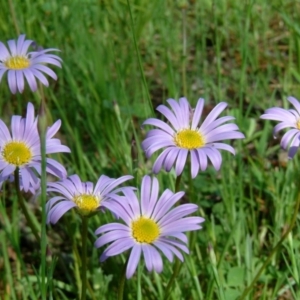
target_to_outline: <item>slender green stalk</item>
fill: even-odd
[[[153,113],[153,106],[151,100],[150,93],[149,95],[149,90],[146,79],[144,73],[141,59],[137,43],[134,27],[134,24],[132,12],[129,0],[127,0],[128,8],[130,16],[131,26],[134,43],[135,48],[141,74],[143,83],[145,90],[147,96],[148,104],[151,110],[151,113]]]
[[[239,299],[240,300],[241,300],[245,299],[249,292],[253,289],[254,285],[260,277],[263,272],[267,266],[270,262],[273,256],[278,250],[287,237],[294,227],[296,223],[297,218],[300,204],[300,193],[299,193],[294,212],[290,225],[286,232],[284,233],[279,241],[272,250],[270,254],[262,266],[259,270],[249,286],[245,289],[242,295]]]
[[[185,96],[187,96],[187,90],[186,73],[186,67],[187,49],[187,43],[186,24],[186,9],[184,8],[182,8],[182,45],[183,49],[182,58],[182,76],[183,94]]]
[[[212,2],[212,21],[214,25],[215,31],[215,39],[214,39],[216,55],[216,64],[217,70],[216,68],[217,74],[217,98],[220,99],[222,98],[222,86],[221,88],[222,80],[222,69],[221,50],[221,45],[220,28],[218,25],[218,19],[216,11],[217,11],[216,7],[218,6],[218,1],[214,0]]]
[[[19,204],[21,208],[29,226],[37,241],[40,242],[40,238],[39,233],[40,229],[36,227],[36,226],[31,217],[29,213],[23,197],[22,196],[20,191],[19,172],[19,168],[16,168],[14,172],[15,182],[15,186],[17,194]]]
[[[214,280],[214,281],[217,285],[218,291],[218,295],[220,300],[225,300],[225,297],[223,288],[219,274],[217,266],[217,262],[215,253],[213,248],[211,244],[209,244],[208,249],[210,261],[210,264],[212,269]]]
[[[41,295],[43,300],[47,298],[46,269],[46,250],[47,246],[46,225],[46,179],[47,181],[46,174],[46,132],[47,128],[46,109],[46,105],[42,85],[40,85],[40,90],[41,102],[39,114],[38,125],[40,137],[41,155],[41,198],[42,216],[41,221],[42,225],[41,230]]]
[[[2,268],[4,272],[4,279],[2,283],[3,285],[9,284],[10,287],[13,287],[15,282],[13,277],[13,273],[10,264],[8,250],[9,252],[9,247],[6,241],[5,233],[4,231],[0,231],[0,244],[3,250],[2,250],[1,254],[3,261],[3,266]],[[17,299],[15,289],[11,288],[8,298],[13,300]],[[5,297],[5,292],[3,298],[4,299],[9,299]]]
[[[17,20],[15,11],[14,7],[13,2],[12,0],[8,0],[10,10],[10,14],[12,18],[13,22],[17,35],[20,35],[20,31]]]
[[[140,262],[138,265],[138,269],[137,284],[137,300],[141,300],[142,298],[141,284],[142,270],[142,266]]]
[[[181,173],[176,179],[175,186],[175,193],[179,192],[180,188],[180,183],[182,175]]]
[[[230,244],[232,240],[232,237],[236,234],[236,230],[238,225],[238,220],[233,227],[232,231],[231,231],[229,236],[227,239],[226,243],[220,256],[218,260],[217,266],[217,270],[219,270],[220,269],[223,262],[225,256],[228,250]],[[210,283],[208,286],[208,290],[206,294],[207,299],[211,299],[212,295],[213,294],[216,281],[214,280],[215,281],[210,281]]]
[[[118,291],[118,298],[116,299],[120,300],[123,300],[124,289],[126,274],[126,270],[129,259],[129,255],[123,267],[123,269],[120,277]]]
[[[82,217],[82,248],[81,265],[82,263],[81,270],[81,281],[82,285],[81,290],[81,300],[85,300],[86,299],[87,281],[87,249],[88,229],[88,217]]]
[[[175,258],[175,263],[173,269],[173,273],[169,281],[165,291],[165,295],[164,299],[168,299],[171,293],[169,293],[170,289],[173,285],[173,284],[181,269],[182,265],[181,261],[177,258]],[[179,191],[180,187],[180,183],[182,175],[181,173],[176,179],[175,186],[175,193],[177,193]]]
[[[165,295],[164,299],[168,299],[170,297],[171,293],[172,292],[169,292],[174,283],[174,282],[178,275],[181,269],[182,265],[181,261],[177,258],[176,257],[175,263],[173,269],[173,273],[169,281],[165,291]]]

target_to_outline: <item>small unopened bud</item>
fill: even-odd
[[[120,117],[120,109],[118,104],[117,101],[114,100],[113,103],[114,110],[118,118]]]
[[[213,266],[216,266],[217,264],[216,256],[212,245],[210,242],[208,245],[208,252],[210,259],[211,262]]]

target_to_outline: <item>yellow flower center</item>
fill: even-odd
[[[186,129],[179,131],[175,136],[174,140],[176,145],[181,148],[189,149],[190,150],[194,149],[199,148],[205,145],[205,139],[203,135],[199,132],[195,130],[189,129]]]
[[[300,118],[298,121],[297,119],[296,126],[299,131],[300,129]]]
[[[17,166],[21,166],[31,161],[32,157],[32,153],[30,149],[25,143],[16,141],[14,141],[6,144],[3,148],[1,152],[3,159],[8,163]]]
[[[156,240],[160,234],[160,230],[158,225],[151,219],[143,217],[141,217],[137,220],[132,222],[131,224],[132,230],[132,234],[136,241],[140,243],[145,243],[149,244]]]
[[[25,69],[29,67],[30,65],[30,61],[27,57],[23,56],[19,56],[18,55],[11,57],[4,62],[5,66],[9,69],[19,70],[21,69]]]
[[[79,194],[81,195],[74,196],[73,200],[77,206],[79,210],[82,215],[86,216],[92,213],[98,208],[100,203],[100,199],[97,196],[89,194]]]

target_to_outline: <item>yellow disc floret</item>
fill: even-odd
[[[136,220],[131,223],[132,233],[133,236],[136,241],[140,243],[145,243],[149,244],[156,240],[158,237],[160,233],[160,231],[159,227],[156,222],[151,219],[144,217],[140,217],[140,218]]]
[[[298,121],[297,119],[296,126],[299,131],[300,129],[300,118]]]
[[[98,208],[100,203],[100,199],[97,196],[89,194],[79,194],[81,195],[74,196],[73,200],[77,206],[79,210],[80,214],[84,215],[85,216],[89,215],[94,212]]]
[[[28,163],[31,161],[32,157],[32,153],[30,149],[25,143],[16,141],[12,141],[12,142],[7,143],[3,148],[1,152],[3,159],[8,163],[14,165],[18,167]]]
[[[28,68],[30,65],[30,60],[25,56],[20,56],[16,55],[16,56],[11,57],[4,62],[4,64],[8,69],[19,70]]]
[[[176,133],[176,134],[174,138],[175,143],[178,147],[183,148],[190,150],[194,149],[199,148],[205,145],[205,140],[203,135],[198,131],[190,129],[184,129]]]

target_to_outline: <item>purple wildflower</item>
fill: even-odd
[[[34,117],[34,108],[32,104],[28,102],[26,118],[16,115],[13,116],[11,122],[11,133],[3,121],[0,118],[0,187],[5,180],[14,180],[13,173],[18,167],[20,176],[20,186],[21,190],[34,192],[39,186],[40,181],[37,175],[41,173],[40,139],[37,127],[37,118]],[[62,145],[59,139],[53,138],[61,126],[61,121],[57,120],[52,126],[47,129],[46,136],[46,154],[65,152],[70,152],[70,149],[66,146]],[[47,157],[46,162],[46,170],[48,173],[60,178],[66,177],[66,170],[62,165],[53,159]]]
[[[167,100],[172,110],[170,110],[167,106],[163,105],[158,106],[157,110],[164,115],[170,124],[154,118],[147,119],[142,125],[153,125],[160,129],[153,129],[148,132],[145,139],[142,143],[142,147],[146,153],[148,159],[155,152],[161,149],[165,148],[156,160],[153,166],[153,172],[158,173],[162,167],[169,172],[175,163],[176,176],[179,176],[182,172],[186,162],[189,152],[191,156],[191,174],[194,179],[200,170],[204,171],[207,167],[208,157],[216,170],[219,170],[222,162],[222,158],[219,149],[226,150],[235,155],[235,149],[227,144],[218,142],[227,139],[240,139],[245,137],[234,123],[224,124],[225,122],[235,119],[231,116],[227,116],[216,119],[228,104],[224,102],[219,103],[210,113],[200,126],[199,124],[204,106],[204,99],[199,99],[197,103],[196,108],[192,110],[186,98],[180,98],[179,103],[172,99]]]
[[[276,138],[278,132],[286,128],[293,128],[286,132],[283,136],[280,144],[283,149],[289,148],[288,153],[288,158],[292,159],[296,153],[299,147],[300,143],[300,103],[296,98],[292,97],[288,97],[287,100],[293,105],[295,109],[289,109],[289,110],[277,107],[274,107],[266,110],[264,114],[259,118],[269,120],[280,121],[280,123],[275,126],[273,132],[274,138]]]
[[[7,47],[0,41],[0,81],[7,70],[8,72],[8,84],[11,91],[14,95],[18,90],[21,94],[24,89],[24,77],[25,77],[32,91],[37,91],[37,86],[36,77],[43,85],[48,86],[49,84],[47,79],[43,73],[47,74],[55,80],[57,79],[57,75],[48,67],[44,64],[50,64],[61,67],[61,58],[52,54],[47,53],[51,51],[60,51],[54,48],[31,52],[27,52],[29,47],[34,42],[31,40],[25,40],[25,34],[19,36],[17,41],[13,40],[8,40],[9,51]]]
[[[76,207],[79,213],[83,216],[89,216],[102,208],[106,208],[111,196],[123,189],[121,188],[113,190],[119,185],[128,180],[133,178],[132,176],[128,175],[116,179],[110,178],[104,175],[100,176],[95,187],[92,182],[82,182],[78,176],[79,175],[73,175],[61,181],[48,183],[47,191],[61,194],[50,199],[47,203],[46,209],[48,214],[47,219],[47,223],[55,224],[64,214],[72,208]]]
[[[100,236],[95,243],[95,247],[99,248],[108,243],[113,242],[103,253],[100,258],[100,262],[106,260],[108,257],[117,255],[131,248],[131,253],[127,264],[126,277],[129,278],[133,276],[140,258],[142,252],[143,254],[148,271],[154,270],[157,272],[161,272],[163,268],[163,263],[159,249],[172,263],[174,255],[183,261],[183,256],[179,250],[189,254],[187,246],[187,236],[182,232],[201,229],[200,224],[205,220],[200,217],[185,217],[197,210],[198,206],[194,204],[183,204],[171,209],[173,205],[181,199],[185,192],[179,192],[175,194],[168,189],[166,189],[158,200],[159,186],[158,181],[155,177],[151,180],[151,176],[144,176],[141,187],[141,200],[139,201],[133,191],[127,187],[123,189],[124,197],[113,195],[111,198],[115,200],[107,203],[106,207],[121,218],[126,224],[115,223],[107,224],[98,228],[95,233]]]

